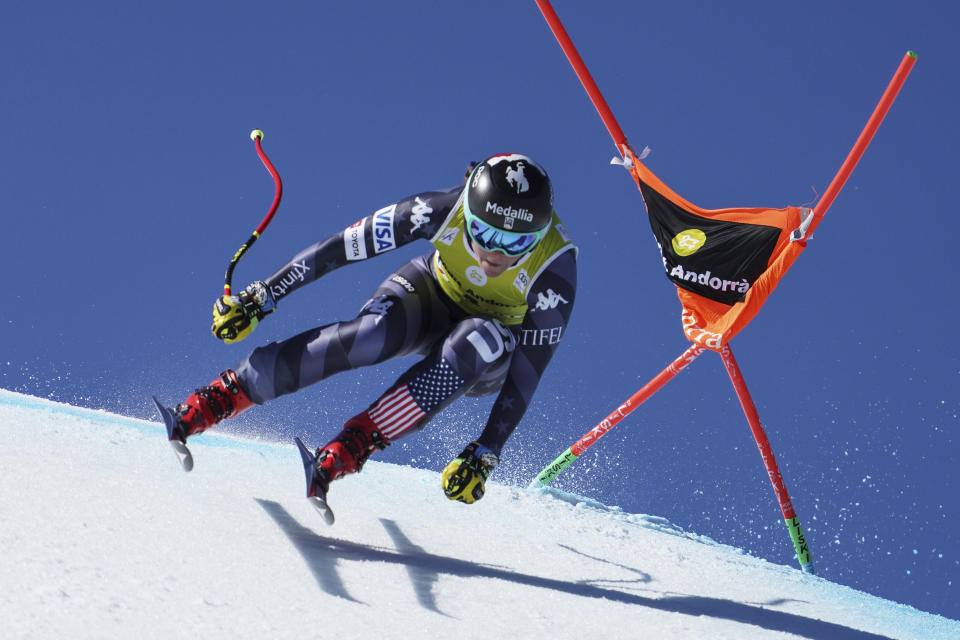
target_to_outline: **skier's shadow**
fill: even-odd
[[[358,603],[347,591],[337,571],[337,564],[342,561],[371,561],[393,563],[404,566],[412,577],[415,591],[422,606],[441,614],[429,589],[441,573],[462,577],[482,577],[504,580],[519,584],[562,592],[581,597],[604,599],[693,616],[706,616],[733,621],[818,640],[891,640],[887,637],[800,615],[723,599],[697,596],[676,596],[653,598],[601,587],[585,582],[571,582],[519,573],[506,569],[428,553],[409,542],[393,521],[380,519],[399,548],[393,550],[322,536],[298,522],[276,501],[256,499],[294,544],[309,566],[321,587],[330,594]]]

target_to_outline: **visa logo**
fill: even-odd
[[[394,224],[394,215],[396,208],[396,203],[377,211],[372,215],[374,248],[377,254],[396,248],[396,242]]]

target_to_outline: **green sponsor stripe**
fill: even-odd
[[[556,477],[578,457],[573,453],[569,447],[564,453],[559,456],[550,464],[542,470],[534,481],[542,485],[546,485]]]
[[[808,545],[806,541],[798,518],[785,519],[785,520],[797,557],[802,569],[812,572],[812,556]]]

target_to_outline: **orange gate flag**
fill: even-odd
[[[806,246],[806,235],[813,218],[812,209],[796,207],[777,209],[753,208],[703,209],[682,198],[654,175],[637,157],[629,145],[623,144],[624,164],[636,181],[646,206],[651,227],[659,246],[666,275],[676,285],[682,306],[682,325],[686,337],[697,345],[718,351],[752,320],[783,276]]]

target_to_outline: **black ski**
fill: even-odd
[[[162,405],[156,396],[152,396],[154,401],[166,427],[169,441],[174,450],[181,465],[184,471],[188,472],[192,470],[194,464],[193,457],[184,440],[179,434],[177,420],[172,410]]]
[[[306,486],[306,493],[307,497],[320,514],[326,524],[331,526],[334,522],[334,516],[333,512],[327,503],[325,493],[318,482],[315,482],[317,473],[316,457],[297,436],[295,440],[300,452],[305,472]]]

